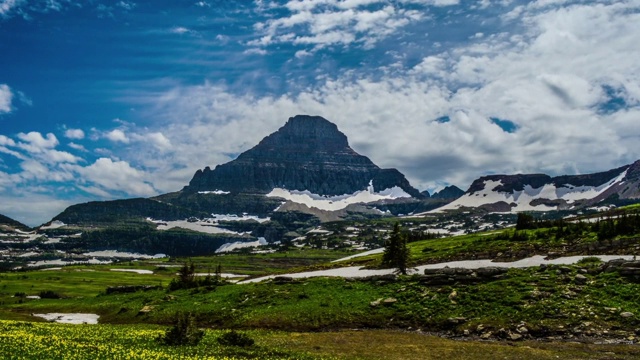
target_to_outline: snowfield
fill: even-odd
[[[242,248],[257,247],[269,244],[268,243],[265,238],[261,237],[257,240],[252,242],[238,242],[228,243],[224,244],[218,248],[215,252],[216,253],[230,252],[234,250]]]
[[[261,223],[269,221],[270,217],[262,218],[255,216],[244,214],[240,216],[232,214],[211,214],[212,217],[207,219],[192,221],[185,220],[171,221],[160,220],[149,218],[147,220],[157,225],[157,230],[168,230],[174,228],[180,228],[192,230],[198,232],[212,234],[229,234],[242,235],[244,234],[216,226],[219,221],[248,221],[252,220]]]
[[[467,193],[451,203],[430,212],[440,212],[444,210],[453,210],[465,207],[477,207],[488,204],[493,204],[499,202],[505,202],[509,204],[517,204],[512,208],[511,212],[534,211],[544,211],[557,210],[557,206],[551,206],[543,205],[533,206],[529,204],[534,200],[540,199],[557,200],[565,200],[569,205],[579,200],[586,200],[595,198],[603,193],[616,184],[621,182],[625,177],[627,173],[626,170],[609,181],[597,187],[589,186],[575,186],[567,184],[558,188],[553,184],[546,184],[539,188],[533,188],[527,184],[522,191],[514,191],[513,193],[499,192],[494,190],[503,184],[502,181],[485,180],[484,185],[484,189],[473,193]]]
[[[327,196],[315,194],[308,191],[289,190],[280,188],[275,188],[265,196],[280,198],[297,203],[303,204],[317,209],[329,211],[335,211],[343,209],[352,204],[375,202],[381,200],[388,200],[402,198],[409,198],[412,196],[397,186],[379,192],[375,192],[371,180],[366,190],[358,191],[352,194],[347,194],[335,196]]]

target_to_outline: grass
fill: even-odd
[[[293,268],[302,268],[319,264],[323,264],[347,256],[352,255],[353,251],[343,250],[329,250],[304,248],[300,249],[296,248],[292,248],[286,251],[267,254],[240,254],[234,253],[211,256],[184,258],[176,258],[166,264],[181,264],[187,261],[192,261],[196,267],[196,271],[201,272],[214,271],[217,265],[222,265],[223,272],[230,273],[253,275],[264,275],[287,272]]]
[[[567,343],[543,343],[539,342],[505,343],[470,341],[460,342],[417,333],[377,330],[310,333],[265,331],[246,331],[242,333],[256,340],[256,345],[246,348],[220,345],[217,340],[225,331],[206,328],[202,342],[197,346],[184,346],[174,347],[161,345],[155,340],[165,332],[167,328],[151,325],[72,325],[0,321],[0,357],[7,359],[111,359],[116,358],[139,359],[352,359],[403,359],[440,359],[444,360],[497,358],[507,359],[633,359],[640,356],[640,348],[628,345],[598,345]]]
[[[622,312],[640,313],[640,304],[637,300],[640,284],[622,277],[615,273],[586,274],[587,284],[578,286],[574,280],[579,267],[568,267],[569,273],[550,268],[543,271],[536,269],[512,269],[501,279],[475,284],[457,284],[438,286],[424,286],[418,277],[402,277],[395,281],[358,281],[339,278],[313,278],[289,283],[267,282],[254,284],[207,287],[169,292],[162,290],[141,291],[137,293],[104,295],[102,291],[92,296],[85,289],[84,296],[62,299],[26,300],[22,303],[11,302],[0,307],[0,319],[32,319],[29,313],[64,312],[84,312],[100,314],[100,323],[143,323],[170,324],[177,315],[187,310],[193,313],[200,325],[241,329],[272,329],[306,331],[353,328],[421,329],[460,334],[466,329],[474,333],[479,324],[492,331],[502,328],[514,331],[520,323],[526,323],[530,330],[540,336],[578,327],[586,332],[592,328],[592,337],[606,330],[615,329],[630,335],[640,324],[637,316],[625,319],[618,315]],[[387,306],[371,306],[372,301],[394,297],[396,302]],[[18,291],[28,289],[33,278],[28,278],[23,282],[12,285]],[[458,324],[452,324],[449,319],[463,316],[466,320]],[[453,292],[457,294],[453,300],[450,296]],[[150,276],[133,274],[141,278]],[[98,289],[91,285],[94,294]],[[141,312],[145,307],[151,311]]]

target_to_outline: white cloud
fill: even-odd
[[[163,151],[167,151],[172,148],[171,141],[161,132],[153,132],[149,133],[136,133],[132,134],[132,139],[136,141],[142,142],[148,144],[150,144],[158,150]]]
[[[61,212],[66,208],[74,203],[73,201],[60,199],[58,195],[47,194],[31,191],[31,189],[20,189],[14,192],[3,192],[0,196],[0,213],[30,226],[38,226],[51,220],[53,214],[57,214]]]
[[[26,2],[25,0],[4,0],[0,1],[0,16],[4,17],[8,17],[11,12]]]
[[[32,153],[39,153],[43,152],[48,149],[52,149],[56,147],[59,143],[59,142],[55,135],[51,133],[46,134],[46,138],[42,136],[42,134],[38,132],[31,132],[27,133],[20,133],[16,136],[24,142],[18,144],[19,147],[24,149]]]
[[[115,129],[111,131],[104,134],[104,137],[113,142],[119,142],[127,144],[130,140],[129,139],[123,130],[117,129]]]
[[[72,166],[70,165],[65,168],[78,173],[82,176],[82,181],[91,184],[97,185],[106,192],[111,191],[120,191],[135,196],[151,196],[156,194],[157,192],[149,182],[145,181],[146,174],[142,171],[134,168],[126,161],[114,161],[108,158],[99,158],[93,164],[86,167]]]
[[[12,104],[13,94],[9,86],[5,84],[0,84],[0,114],[6,113],[10,113],[12,110]],[[2,12],[2,4],[0,4],[0,15]]]
[[[486,34],[470,43],[426,57],[416,66],[376,78],[365,76],[341,76],[295,94],[276,96],[257,96],[250,94],[234,94],[224,87],[210,84],[176,88],[157,98],[158,115],[174,123],[162,131],[171,142],[173,151],[161,160],[134,158],[153,171],[174,176],[153,182],[162,191],[174,190],[189,180],[195,169],[226,162],[281,126],[290,115],[301,114],[321,115],[338,124],[356,150],[383,167],[398,167],[418,188],[432,188],[449,182],[464,188],[474,179],[486,173],[545,172],[553,175],[601,171],[640,159],[637,143],[640,139],[640,62],[640,49],[635,45],[640,28],[640,3],[628,1],[609,4],[580,4],[565,8],[547,6],[541,9],[524,8],[519,16],[525,32],[512,34]],[[629,108],[609,115],[598,109],[608,99],[601,86],[608,84],[620,90]],[[510,120],[519,128],[513,133],[505,132],[489,118]],[[322,4],[302,1],[293,3],[300,12],[313,10]],[[328,35],[334,27],[327,23],[317,31]],[[434,120],[446,115],[451,120],[445,124]]]
[[[71,142],[71,143],[68,144],[69,147],[76,150],[84,152],[88,152],[88,150],[82,145]]]
[[[182,35],[183,34],[190,33],[193,31],[185,27],[174,27],[169,30],[170,33],[178,34]]]
[[[79,140],[84,139],[85,135],[84,131],[80,129],[66,129],[64,134],[66,138],[70,139],[74,139]]]
[[[254,28],[258,34],[258,38],[247,43],[252,46],[264,46],[280,43],[291,43],[297,45],[311,45],[314,49],[318,49],[334,45],[348,46],[358,44],[368,48],[372,47],[381,40],[395,33],[409,24],[425,18],[425,12],[403,7],[403,3],[407,3],[427,5],[453,5],[458,1],[431,1],[407,0],[399,3],[382,0],[323,0],[305,1],[292,0],[281,6],[290,13],[286,16],[269,19],[263,22],[255,23]]]
[[[246,50],[242,53],[246,54],[265,55],[267,54],[267,51],[263,49],[259,48],[251,48]]]

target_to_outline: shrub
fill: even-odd
[[[44,290],[39,293],[40,298],[45,299],[60,299],[61,297],[61,295],[51,290]]]
[[[190,345],[194,346],[198,344],[204,335],[204,331],[201,330],[196,326],[194,318],[190,313],[185,315],[179,315],[175,325],[165,333],[166,334],[158,339],[162,344],[173,346]]]
[[[248,347],[252,346],[256,343],[252,338],[245,334],[237,332],[232,330],[220,336],[217,340],[221,345],[229,346]]]

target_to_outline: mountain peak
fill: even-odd
[[[354,152],[349,147],[348,141],[346,135],[339,131],[336,125],[320,116],[298,115],[289,118],[285,125],[277,131],[266,137],[253,149],[258,148],[263,150],[267,150],[275,147],[279,149],[286,148],[294,149],[299,152],[302,151],[315,151],[319,150],[332,151],[341,151]]]
[[[218,166],[214,169],[198,170],[184,191],[227,191],[235,193],[267,193],[276,188],[282,188],[290,190],[308,191],[314,194],[332,196],[349,194],[366,189],[371,181],[376,191],[380,191],[397,186],[412,196],[421,197],[418,191],[412,187],[403,175],[395,169],[381,169],[367,157],[359,154],[349,147],[346,135],[341,132],[335,124],[319,116],[298,115],[290,118],[280,129],[266,137],[257,145],[241,154],[233,161]]]

